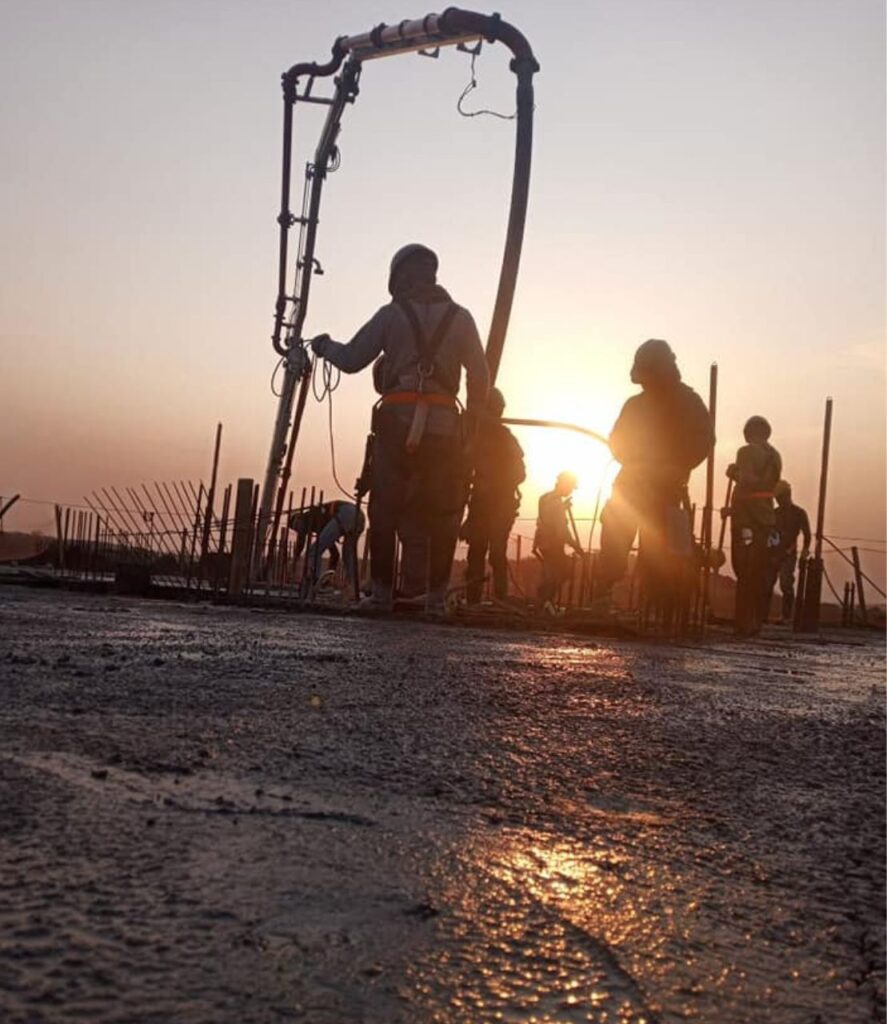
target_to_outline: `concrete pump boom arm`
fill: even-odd
[[[322,189],[327,174],[337,166],[337,141],[343,110],[357,98],[361,68],[365,62],[387,56],[479,41],[500,42],[513,53],[510,68],[517,78],[515,157],[508,224],[496,298],[486,346],[486,357],[494,381],[500,364],[515,291],[526,219],[532,147],[533,75],[540,69],[528,41],[520,31],[499,17],[451,7],[440,13],[391,25],[380,24],[365,33],[337,38],[327,63],[306,62],[293,65],[282,76],[284,100],[283,147],[278,285],[272,342],[284,365],[283,381],[263,488],[256,540],[257,556],[263,548],[276,496],[278,521],[309,385],[310,360],[304,355],[302,333],[313,274],[322,272],[314,255]],[[308,165],[302,215],[296,218],[290,210],[294,106],[300,102],[322,104],[329,108],[312,163]],[[295,286],[291,294],[287,288],[289,270],[288,235],[290,227],[300,224],[299,250],[295,261]],[[315,96],[312,91],[316,79],[336,76],[332,97]],[[288,446],[286,440],[295,401],[296,411]]]

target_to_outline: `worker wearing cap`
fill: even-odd
[[[715,441],[709,411],[696,391],[683,383],[674,352],[665,340],[650,339],[637,348],[630,374],[631,381],[643,390],[626,401],[609,436],[610,449],[621,469],[614,482],[612,496],[602,515],[602,532],[596,604],[608,605],[613,585],[624,576],[635,537],[640,534],[648,581],[656,580],[666,587],[671,579],[675,558],[688,559],[693,549],[689,525],[681,506],[691,471],[706,458]]]
[[[505,407],[505,400],[500,390],[494,387],[490,391],[485,410],[478,422],[473,451],[474,473],[467,517],[460,535],[468,542],[466,595],[469,605],[481,601],[487,554],[493,574],[493,591],[497,600],[504,601],[507,596],[508,580],[507,544],[520,504],[521,496],[518,488],[525,478],[525,467],[522,449],[510,430],[501,422]]]
[[[782,598],[781,623],[790,623],[793,619],[795,596],[795,573],[798,562],[797,544],[799,535],[802,539],[801,559],[808,558],[811,539],[811,531],[807,511],[793,502],[791,484],[781,479],[774,488],[776,507],[774,513],[776,531],[779,537],[779,545],[771,562],[769,589],[770,595],[778,578]],[[766,605],[769,611],[769,596]]]
[[[735,629],[739,635],[757,635],[767,617],[771,590],[769,565],[779,544],[773,500],[775,489],[781,476],[782,462],[780,454],[769,442],[772,427],[763,416],[755,415],[748,419],[743,429],[746,444],[738,449],[735,461],[728,466],[726,474],[734,483],[731,507],[731,553],[734,572],[737,578]]]
[[[393,603],[393,573],[396,538],[403,544],[403,589],[405,596],[427,595],[426,606],[430,611],[442,611],[466,494],[465,426],[457,401],[463,367],[466,371],[466,409],[470,418],[485,406],[490,374],[474,320],[437,282],[438,257],[431,249],[419,243],[401,247],[391,260],[388,289],[393,301],[381,307],[347,344],[335,342],[326,334],[312,339],[312,350],[347,374],[357,372],[374,362],[373,379],[381,398],[373,414],[369,504],[372,605],[385,609]]]
[[[578,484],[577,477],[572,472],[563,471],[558,475],[554,490],[541,495],[538,505],[538,515],[533,547],[533,551],[542,561],[542,579],[537,592],[539,607],[548,614],[557,614],[557,599],[560,588],[569,577],[573,562],[565,550],[568,545],[577,554],[581,556],[583,552],[572,526],[570,515],[571,497]]]

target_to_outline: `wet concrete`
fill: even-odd
[[[884,1021],[884,647],[880,638],[825,644],[793,642],[782,632],[755,644],[661,645],[487,632],[452,627],[341,619],[4,589],[0,594],[0,1016],[10,1022],[458,1022],[855,1022]]]

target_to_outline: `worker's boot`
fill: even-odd
[[[358,602],[358,608],[363,611],[374,612],[390,612],[393,607],[393,597],[391,585],[384,584],[373,580],[371,593]]]

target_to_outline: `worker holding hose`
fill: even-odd
[[[677,569],[692,556],[692,538],[688,520],[681,506],[691,471],[706,458],[715,440],[709,411],[698,394],[682,381],[674,352],[665,340],[650,339],[637,348],[630,374],[631,382],[640,385],[642,392],[626,400],[609,437],[611,452],[622,467],[613,485],[613,493],[602,514],[601,550],[595,606],[608,609],[614,584],[624,576],[635,537],[640,534],[642,571],[648,592],[666,600],[682,575]]]
[[[437,613],[444,611],[455,546],[467,495],[468,469],[466,446],[472,423],[486,403],[490,373],[473,317],[437,283],[438,257],[425,245],[414,243],[399,249],[391,260],[388,287],[392,301],[379,309],[348,343],[339,343],[322,334],[311,341],[313,352],[347,373],[356,373],[375,361],[373,379],[381,397],[373,412],[369,476],[370,553],[372,585],[369,608],[390,609],[394,596],[394,563],[397,538],[402,542],[402,591],[405,597],[425,596],[426,611]],[[463,367],[466,372],[466,417],[461,416],[458,398]]]
[[[576,533],[571,511],[572,495],[579,484],[575,474],[566,470],[559,473],[553,490],[542,495],[538,504],[538,515],[532,551],[542,561],[542,578],[537,590],[538,608],[546,614],[553,616],[563,613],[557,604],[562,585],[568,580],[573,569],[573,559],[564,549],[569,546],[575,555],[583,557],[584,553]]]

